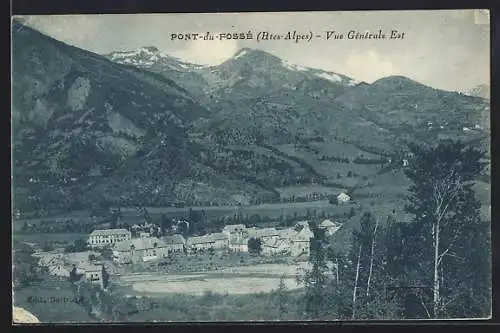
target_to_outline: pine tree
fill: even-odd
[[[288,312],[288,302],[289,302],[287,293],[288,291],[285,282],[285,276],[281,276],[279,286],[277,293],[278,307],[278,316],[280,320],[284,319]]]
[[[314,234],[314,238],[311,239],[311,250],[310,263],[313,265],[310,271],[305,272],[304,276],[305,294],[305,310],[309,318],[317,320],[326,317],[328,310],[327,294],[328,276],[327,278],[328,269],[326,263],[326,252],[324,246],[324,241],[325,235],[323,230],[313,226],[312,230]]]

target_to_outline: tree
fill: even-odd
[[[248,240],[248,248],[249,252],[255,254],[260,255],[260,254],[262,250],[262,240],[259,238],[253,238],[253,237]]]
[[[374,241],[374,231],[376,227],[376,223],[372,214],[366,211],[361,217],[359,230],[354,230],[352,234],[351,257],[351,261],[356,263],[353,292],[352,295],[352,314],[351,319],[355,319],[358,305],[358,289],[365,289],[369,294],[369,286],[371,275],[370,267],[373,267],[373,263],[370,259],[371,253],[371,248]]]
[[[288,297],[287,293],[288,291],[285,282],[285,277],[283,274],[280,279],[279,287],[277,291],[278,311],[278,316],[280,320],[284,319],[288,312]]]
[[[329,202],[330,204],[334,205],[338,205],[339,202],[337,196],[333,195],[331,197],[330,195]]]
[[[466,265],[475,265],[483,279],[489,270],[488,253],[482,258],[474,256],[470,249],[481,247],[487,239],[478,239],[470,236],[482,228],[479,214],[480,202],[476,199],[472,187],[474,180],[480,173],[484,165],[481,161],[485,154],[462,143],[447,140],[430,147],[413,145],[409,147],[413,157],[404,172],[411,181],[409,201],[406,210],[415,216],[414,223],[406,229],[404,236],[409,250],[405,252],[404,262],[419,264],[414,267],[407,267],[407,271],[413,271],[412,277],[433,289],[432,314],[434,318],[454,316],[446,308],[462,298],[456,290],[458,285],[467,290],[484,294],[484,286],[489,285],[489,281],[483,280],[481,285],[476,279],[476,285],[464,278],[470,276],[465,270]],[[483,304],[481,313],[470,313],[468,317],[486,315],[490,304]],[[471,244],[468,249],[464,249],[463,244]],[[475,302],[472,297],[467,302]],[[476,243],[471,245],[473,239]]]
[[[165,234],[166,231],[171,229],[174,221],[165,214],[161,214],[159,221],[161,232],[163,234]]]
[[[312,319],[320,319],[325,318],[328,312],[326,289],[328,280],[327,274],[328,270],[326,263],[326,253],[324,243],[325,235],[325,231],[313,225],[312,229],[314,236],[311,240],[311,253],[309,261],[312,265],[311,270],[305,272],[303,279],[305,290],[305,310],[308,316]]]
[[[106,288],[108,287],[109,283],[109,278],[110,276],[103,264],[102,269],[102,277],[103,287]]]
[[[81,239],[76,239],[74,242],[75,252],[82,252],[87,250],[87,241],[86,243],[85,239],[79,238]]]

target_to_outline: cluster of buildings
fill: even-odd
[[[104,267],[100,264],[94,264],[84,261],[72,264],[68,262],[63,254],[59,253],[53,254],[46,254],[41,257],[38,262],[39,266],[46,267],[50,275],[56,276],[62,278],[69,278],[70,274],[73,269],[76,269],[76,274],[80,276],[80,280],[84,281],[88,281],[94,284],[97,284],[103,287],[102,271]]]
[[[302,257],[307,258],[310,253],[310,242],[314,235],[307,221],[302,221],[292,227],[284,229],[268,228],[247,228],[244,224],[226,225],[221,232],[186,238],[178,234],[161,237],[152,237],[148,234],[141,237],[133,238],[130,231],[123,229],[96,230],[89,235],[88,244],[91,248],[102,248],[107,247],[112,249],[114,263],[123,264],[145,262],[162,258],[174,253],[186,253],[190,254],[209,250],[216,251],[227,250],[235,252],[249,252],[249,239],[260,239],[261,254],[265,256],[282,255],[288,255],[295,258]],[[102,265],[84,260],[71,264],[62,253],[51,253],[40,256],[39,265],[46,267],[51,275],[68,278],[72,270],[76,269],[76,273],[84,280],[103,286]],[[319,224],[319,228],[324,229],[327,235],[333,235],[342,225],[329,220],[325,220]]]
[[[102,248],[108,246],[112,249],[114,262],[122,264],[151,261],[168,256],[170,254],[183,252],[191,254],[201,251],[212,250],[227,250],[235,252],[249,252],[249,239],[260,239],[261,254],[266,256],[279,255],[289,255],[295,257],[303,255],[307,257],[310,252],[310,241],[314,236],[307,221],[298,222],[294,227],[284,229],[268,228],[248,228],[242,224],[224,226],[222,232],[190,237],[186,239],[181,235],[177,234],[163,237],[152,237],[148,234],[141,235],[137,238],[133,238],[130,232],[124,229],[118,229],[96,230],[89,235],[88,245],[93,248]],[[318,227],[325,229],[327,235],[331,235],[339,229],[341,225],[325,219]]]

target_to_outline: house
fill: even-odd
[[[246,229],[246,226],[243,224],[238,224],[234,225],[227,225],[223,228],[222,232],[228,235],[230,238],[235,237],[235,238],[239,238],[243,237],[243,234]]]
[[[219,250],[220,249],[229,248],[229,236],[225,233],[212,233],[214,234],[209,234],[202,236],[195,237],[191,237],[186,240],[186,246],[190,252],[195,252],[199,250],[215,249]]]
[[[229,245],[229,249],[234,252],[248,252],[248,242],[246,239],[242,238],[233,238],[235,239],[230,239]]]
[[[349,202],[351,199],[351,197],[347,194],[343,192],[341,193],[337,196],[337,199],[340,204],[341,203]]]
[[[168,253],[178,253],[183,252],[186,241],[182,235],[176,234],[175,235],[167,236],[162,237],[161,239],[165,244],[168,249]]]
[[[325,231],[325,235],[330,236],[334,234],[342,225],[339,223],[332,222],[331,220],[326,219],[320,223],[318,227],[321,229],[323,229]]]
[[[119,242],[129,240],[131,239],[131,232],[125,229],[104,229],[102,230],[95,230],[89,235],[88,244],[90,247],[99,248]]]
[[[113,261],[120,264],[127,263],[131,263],[144,262],[161,258],[167,256],[171,247],[169,246],[163,241],[155,237],[151,237],[147,238],[137,238],[124,241],[115,244],[113,248]]]

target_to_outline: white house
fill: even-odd
[[[155,237],[150,237],[148,238],[136,238],[116,243],[113,248],[113,261],[117,263],[134,263],[155,260],[167,256],[172,246],[169,246],[163,241]]]
[[[94,230],[89,236],[88,241],[88,245],[91,247],[98,248],[107,246],[119,242],[129,240],[131,239],[131,232],[125,229],[104,229],[102,230]]]
[[[351,199],[351,197],[350,196],[343,192],[341,193],[337,196],[337,198],[338,202],[341,203],[349,202]]]
[[[295,228],[296,232],[293,236],[291,240],[291,245],[290,252],[292,256],[305,255],[309,256],[310,252],[310,242],[314,235],[308,224],[298,224]]]

